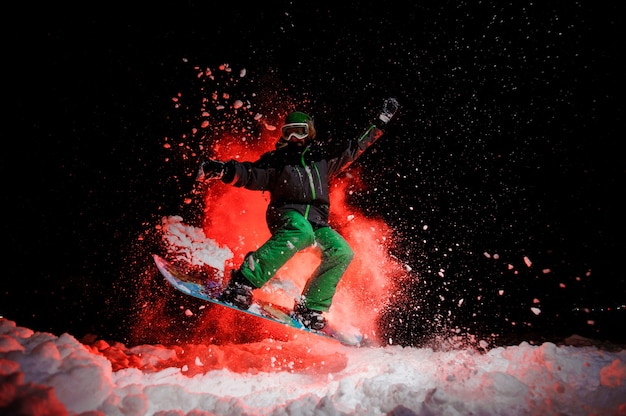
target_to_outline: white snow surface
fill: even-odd
[[[573,335],[563,346],[548,342],[536,346],[525,342],[518,345],[491,348],[485,340],[476,347],[459,347],[452,344],[436,349],[395,346],[353,347],[298,331],[286,340],[268,339],[242,344],[219,344],[142,345],[127,347],[121,343],[101,340],[79,341],[73,335],[36,332],[0,316],[0,415],[105,415],[109,416],[180,415],[499,415],[626,415],[626,350],[616,347],[601,349],[588,340]],[[228,249],[221,249],[201,232],[185,225],[178,216],[163,220],[164,238],[181,258],[222,268],[231,255]]]
[[[488,350],[458,349],[445,351],[397,346],[355,348],[328,341],[303,337],[285,342],[270,340],[243,345],[142,345],[127,349],[123,344],[99,341],[87,346],[68,334],[56,335],[33,331],[3,317],[0,321],[0,415],[357,415],[626,415],[626,350],[603,350],[593,346],[556,345],[548,342],[536,347],[527,343]]]

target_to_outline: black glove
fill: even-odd
[[[200,163],[198,174],[196,180],[202,181],[207,180],[221,179],[223,177],[225,170],[225,163],[220,161],[214,160],[208,159],[210,160],[205,160]]]
[[[399,108],[399,104],[396,98],[388,98],[384,100],[383,107],[380,114],[379,114],[378,118],[383,124],[387,124],[393,117]]]

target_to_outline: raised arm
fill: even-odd
[[[383,134],[382,128],[393,118],[399,107],[398,99],[392,98],[386,98],[383,103],[382,109],[376,118],[364,132],[354,140],[350,141],[346,149],[334,159],[329,160],[329,174],[335,174],[345,169],[355,160],[372,144]]]

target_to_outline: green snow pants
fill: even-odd
[[[321,251],[321,262],[307,282],[302,293],[304,305],[310,309],[321,311],[328,311],[330,307],[339,282],[353,258],[354,253],[344,238],[337,232],[329,227],[322,227],[314,230],[310,222],[297,211],[289,211],[283,214],[283,223],[274,233],[270,239],[262,245],[259,249],[247,256],[240,269],[241,273],[257,288],[261,287],[274,276],[281,267],[299,251],[316,243]]]

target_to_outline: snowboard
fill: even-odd
[[[154,260],[159,271],[168,283],[179,291],[187,295],[260,318],[339,342],[349,346],[361,346],[363,340],[361,334],[349,334],[335,329],[328,323],[324,329],[319,331],[308,328],[290,315],[290,310],[284,307],[267,302],[255,300],[248,310],[240,309],[231,304],[219,301],[219,296],[223,289],[222,285],[219,281],[205,280],[188,274],[180,267],[153,253]]]

